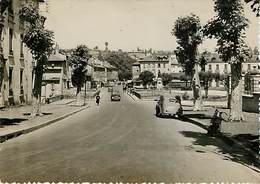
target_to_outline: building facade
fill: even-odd
[[[0,47],[0,107],[4,107],[24,103],[30,103],[32,99],[32,73],[35,63],[32,58],[30,51],[24,46],[22,39],[25,32],[24,23],[20,21],[18,14],[19,9],[24,1],[22,0],[9,0],[9,6],[2,16],[0,14],[0,25],[2,28],[0,42],[1,42]],[[37,0],[35,5],[38,6]]]
[[[178,63],[177,59],[176,59],[175,55],[160,55],[152,54],[143,58],[139,58],[138,61],[132,64],[132,71],[133,79],[138,79],[139,75],[144,71],[149,71],[153,73],[156,78],[158,78],[159,75],[164,73],[171,74],[178,74],[182,72],[182,68],[181,67]]]
[[[90,70],[91,76],[91,81],[95,83],[97,85],[104,85],[111,81],[118,81],[118,69],[110,64],[106,61],[102,61],[96,58],[97,57],[93,57],[88,60],[88,66],[87,70]]]
[[[60,54],[57,48],[56,47],[56,51],[48,58],[48,62],[46,66],[45,67],[45,71],[43,75],[43,79],[42,94],[43,97],[47,98],[55,96],[63,95],[65,90],[69,89],[70,88],[71,78],[69,74],[69,65],[65,55]]]

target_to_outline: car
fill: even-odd
[[[156,98],[157,103],[155,109],[155,113],[157,117],[163,117],[167,116],[180,118],[182,116],[183,112],[182,106],[181,104],[181,100],[179,96],[173,97],[172,97],[161,95],[157,100]]]
[[[120,101],[121,100],[121,96],[119,91],[113,91],[111,94],[111,101]]]

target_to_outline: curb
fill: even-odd
[[[221,133],[221,134],[214,136],[220,139],[225,142],[225,143],[229,145],[231,144],[235,144],[241,147],[242,148],[256,159],[256,162],[259,166],[260,164],[260,154],[257,154],[251,150],[247,147],[243,145],[244,144],[231,137],[225,134]],[[205,130],[208,130],[208,127],[202,123],[196,120],[190,118],[184,117],[187,119],[194,122],[195,124]]]
[[[131,96],[129,92],[126,92],[128,95],[129,96],[135,101],[136,101],[134,97],[132,95]]]
[[[68,117],[84,110],[90,107],[91,106],[86,106],[74,111],[61,116],[47,121],[43,123],[26,129],[20,130],[10,133],[9,133],[5,135],[1,135],[0,138],[0,143],[2,143],[10,139],[15,138],[21,135],[29,133],[52,124],[62,120]]]

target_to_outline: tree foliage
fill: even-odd
[[[19,17],[21,21],[27,22],[26,32],[25,32],[24,36],[23,41],[30,50],[34,59],[38,62],[37,63],[35,70],[35,82],[33,92],[34,96],[37,97],[42,94],[41,93],[41,87],[43,72],[43,67],[46,63],[49,56],[52,52],[54,43],[53,38],[54,40],[54,35],[52,31],[46,30],[44,27],[44,23],[46,18],[40,15],[38,10],[37,8],[37,4],[33,3],[24,3],[19,10]]]
[[[243,6],[240,0],[215,0],[215,4],[214,9],[217,15],[210,20],[204,27],[203,31],[205,36],[217,39],[217,50],[216,50],[219,54],[221,59],[226,62],[236,63],[240,63],[246,60],[249,55],[249,50],[244,40],[245,36],[245,31],[248,26],[248,19],[245,18],[244,13]]]
[[[241,0],[215,0],[214,10],[216,14],[205,26],[203,30],[205,36],[212,38],[212,37],[217,39],[217,51],[221,59],[225,62],[229,62],[231,65],[231,98],[228,99],[228,103],[230,106],[230,120],[235,121],[239,121],[243,120],[242,111],[242,62],[246,61],[250,55],[249,50],[244,40],[245,36],[245,31],[248,26],[248,20],[245,18],[243,5]]]
[[[0,3],[0,14],[3,14],[7,8],[8,8],[10,4],[10,0],[1,0]]]
[[[109,63],[119,69],[118,76],[119,74],[119,80],[123,81],[124,80],[130,80],[132,77],[132,63],[136,62],[135,61],[135,60],[129,57],[127,53],[123,52],[110,52],[103,56],[98,57],[102,60],[108,61]]]
[[[162,73],[161,76],[163,85],[165,86],[169,84],[173,79],[173,76],[170,74],[166,73]]]
[[[139,79],[142,80],[144,86],[147,86],[145,85],[149,84],[153,82],[153,78],[155,77],[153,73],[149,71],[144,71],[139,75]]]
[[[88,63],[88,58],[89,60],[90,56],[88,53],[89,50],[88,49],[85,45],[79,45],[72,53],[72,54],[69,60],[70,64],[72,68],[72,85],[77,88],[77,94],[79,93],[84,84],[86,80],[86,72],[87,72],[86,68]]]
[[[174,27],[171,34],[175,35],[177,40],[178,46],[175,51],[176,56],[178,61],[182,66],[184,70],[185,73],[191,75],[193,72],[194,67],[196,58],[198,45],[202,43],[202,36],[201,31],[200,33],[201,27],[199,17],[193,14],[189,16],[183,17],[179,17],[176,21]]]

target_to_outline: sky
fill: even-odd
[[[165,50],[171,51],[175,49],[177,45],[174,36],[170,35],[175,21],[178,17],[188,15],[192,13],[199,16],[202,25],[215,15],[213,8],[213,0],[47,0],[48,5],[41,7],[42,13],[47,16],[46,27],[55,32],[55,41],[59,44],[61,48],[74,48],[80,44],[84,44],[91,48],[98,46],[99,49],[105,49],[105,42],[109,42],[108,46],[110,50],[116,50],[121,49],[127,51],[137,50],[137,46],[142,49]],[[249,5],[245,5],[245,15],[250,21],[250,26],[247,32],[247,36],[246,40],[249,46],[253,48],[259,44],[258,38],[259,30],[259,20],[252,12]],[[200,47],[200,50],[214,51],[217,42],[213,40],[205,40]]]

